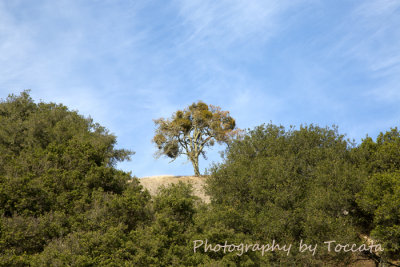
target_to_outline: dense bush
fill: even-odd
[[[375,142],[370,138],[366,138],[359,147],[357,152],[360,154],[360,167],[368,171],[368,177],[365,182],[365,186],[363,190],[359,192],[357,201],[362,209],[365,213],[365,230],[373,238],[381,241],[384,245],[386,250],[384,256],[391,258],[400,259],[400,249],[400,133],[396,127],[385,133],[380,133]]]
[[[117,257],[113,254],[125,242],[127,233],[151,219],[148,208],[149,194],[143,191],[136,180],[128,184],[132,177],[128,174],[114,168],[116,161],[128,159],[132,152],[115,148],[116,138],[103,127],[61,105],[42,103],[35,104],[26,91],[19,96],[10,96],[0,104],[0,262],[4,265],[25,265],[32,260],[39,265],[57,265],[61,260],[74,265],[97,263]]]
[[[324,241],[335,240],[343,244],[359,242],[354,216],[357,210],[355,195],[361,188],[362,174],[354,167],[351,151],[352,147],[336,129],[322,128],[311,125],[296,130],[292,128],[286,131],[284,128],[269,124],[258,127],[248,133],[243,140],[236,141],[227,150],[225,162],[210,169],[212,174],[208,183],[208,191],[215,206],[219,207],[221,219],[227,226],[238,232],[248,233],[253,239],[268,242],[274,240],[281,244],[299,244],[301,240],[308,244],[317,244],[320,248],[314,256],[300,253],[295,248],[289,256],[283,253],[276,253],[271,261],[310,264],[333,261],[340,262],[348,262],[351,258],[351,253],[329,253],[322,248]]]
[[[386,250],[382,253],[363,253],[377,262],[399,260],[400,246],[400,134],[396,128],[379,135],[375,142],[367,136],[359,146],[350,142],[334,128],[323,128],[313,125],[287,129],[271,124],[259,126],[229,144],[223,162],[212,166],[206,188],[211,198],[211,204],[204,204],[192,194],[191,186],[182,183],[160,188],[158,194],[152,198],[130,174],[114,168],[116,163],[129,158],[132,152],[115,148],[116,138],[101,126],[62,105],[50,103],[34,103],[27,91],[18,96],[12,95],[0,103],[0,266],[254,266],[293,265],[308,266],[332,266],[347,265],[356,259],[357,253],[327,252],[325,241],[335,240],[341,244],[366,243],[365,236],[382,244]],[[214,251],[201,246],[194,253],[195,240],[214,246],[228,244],[269,244],[274,241],[282,246],[292,244],[290,253],[280,250],[268,251],[263,254],[259,251],[240,251],[240,247],[231,252],[221,249]],[[299,253],[299,242],[318,246],[315,255],[310,251]]]

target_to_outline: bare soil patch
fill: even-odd
[[[205,193],[204,189],[205,181],[208,177],[184,176],[162,175],[164,176],[155,176],[139,178],[140,183],[144,188],[148,190],[151,195],[155,195],[159,187],[163,185],[166,186],[177,183],[181,181],[185,183],[190,183],[193,187],[193,194],[199,198],[206,203],[210,203],[210,198]]]

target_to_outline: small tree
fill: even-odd
[[[205,148],[213,146],[217,142],[220,144],[228,142],[234,136],[238,134],[240,130],[235,128],[235,120],[230,116],[228,111],[222,111],[220,107],[206,104],[201,101],[194,103],[185,109],[176,111],[169,120],[162,118],[154,120],[157,127],[155,136],[152,140],[157,146],[158,150],[156,156],[164,155],[174,160],[182,154],[186,155],[191,162],[196,176],[200,176],[198,156],[202,155],[206,160],[206,155]]]

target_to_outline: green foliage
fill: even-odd
[[[106,129],[93,121],[69,110],[64,106],[51,103],[34,103],[26,91],[19,96],[12,95],[0,103],[0,265],[27,265],[31,260],[39,265],[60,265],[62,261],[74,265],[87,265],[104,262],[101,254],[109,249],[107,241],[117,245],[119,239],[141,224],[145,223],[151,219],[148,204],[150,197],[130,175],[114,168],[116,162],[128,159],[132,152],[121,149],[115,149],[116,137],[108,133]],[[98,251],[94,248],[101,242],[104,247]],[[76,244],[67,251],[65,244]],[[84,244],[94,244],[93,248]],[[121,246],[115,245],[116,250]]]
[[[247,134],[244,139],[233,142],[227,151],[224,163],[214,166],[211,171],[211,176],[208,180],[208,192],[212,198],[212,202],[219,210],[218,215],[225,226],[233,229],[238,233],[248,233],[253,239],[267,241],[273,240],[285,244],[298,244],[302,238],[305,243],[323,245],[323,242],[333,239],[346,243],[360,242],[355,225],[356,210],[355,193],[360,192],[362,177],[352,163],[351,147],[338,132],[336,128],[321,128],[313,125],[302,127],[298,130],[292,128],[287,131],[282,127],[269,124],[258,127]],[[302,264],[320,264],[327,261],[342,262],[350,260],[351,254],[328,254],[321,251],[318,255],[304,258],[304,254],[294,253],[290,256],[276,254],[269,262],[302,262]]]
[[[396,127],[385,133],[380,133],[375,142],[367,137],[362,143],[357,151],[360,156],[360,166],[368,171],[369,175],[364,188],[358,195],[357,201],[365,213],[368,219],[365,224],[365,230],[372,238],[382,242],[385,246],[386,250],[384,256],[399,260],[400,250],[400,151],[400,134]]]
[[[194,223],[193,218],[195,211],[195,204],[196,198],[192,196],[190,186],[180,183],[167,187],[162,187],[157,195],[154,199],[153,208],[154,206],[154,222],[146,227],[139,229],[133,233],[134,239],[139,240],[138,245],[138,256],[133,263],[139,266],[180,266],[197,265],[198,261],[192,252],[191,241],[192,230]]]
[[[221,240],[229,240],[238,244],[250,239],[243,233],[237,234],[231,229],[224,227],[221,221],[215,220],[214,213],[211,207],[200,203],[198,198],[193,196],[191,185],[180,182],[166,187],[161,187],[153,202],[154,221],[146,227],[140,227],[135,231],[131,232],[132,240],[137,240],[136,247],[135,256],[132,261],[135,266],[196,266],[200,265],[209,266],[252,266],[261,264],[262,260],[256,253],[250,252],[249,254],[238,256],[231,253],[222,253],[204,252],[204,250],[200,250],[194,253],[194,240],[207,240],[212,243],[221,243]]]
[[[389,256],[398,256],[400,252],[400,175],[399,171],[394,173],[385,173],[373,175],[367,182],[364,190],[359,195],[359,202],[363,209],[373,215],[372,230],[370,234],[372,238],[381,241],[384,245]]]
[[[201,154],[205,158],[206,153],[205,149],[214,145],[215,142],[222,143],[226,143],[230,141],[232,137],[240,133],[240,129],[235,129],[236,125],[234,120],[227,111],[221,111],[220,107],[208,105],[200,101],[198,103],[194,103],[184,110],[179,110],[173,114],[172,119],[167,119],[161,118],[154,121],[157,127],[155,135],[152,140],[156,145],[158,150],[158,156],[164,155],[174,160],[181,155],[186,155],[193,165],[196,177],[200,175],[198,158]]]
[[[193,195],[191,185],[180,183],[160,188],[158,194],[152,198],[131,175],[115,168],[116,162],[128,159],[132,152],[115,148],[116,138],[101,126],[62,105],[51,103],[34,103],[27,91],[18,96],[11,95],[0,103],[0,266],[271,266],[278,264],[285,266],[346,266],[354,259],[354,254],[327,252],[322,242],[332,240],[345,244],[366,242],[360,237],[367,236],[385,247],[384,253],[365,253],[377,262],[398,260],[400,239],[400,134],[397,128],[380,134],[375,141],[368,137],[357,146],[348,142],[335,128],[323,128],[313,125],[290,129],[270,124],[260,126],[243,134],[235,128],[235,121],[225,112],[216,107],[199,102],[182,111],[177,111],[170,120],[155,120],[158,127],[153,141],[157,144],[160,153],[173,158],[185,153],[195,163],[200,154],[205,155],[204,148],[219,142],[229,142],[223,163],[212,166],[206,189],[212,200],[210,204],[203,203]],[[258,251],[237,252],[194,250],[194,240],[201,240],[213,245],[268,243],[290,244],[294,246],[288,256],[284,251],[266,252],[264,256]],[[308,244],[317,244],[320,248],[316,254],[297,252],[300,240]]]
[[[91,119],[86,119],[74,112],[69,111],[66,107],[60,105],[40,103],[35,105],[25,91],[20,97],[10,96],[7,100],[0,104],[0,119],[2,126],[0,132],[0,185],[0,205],[2,214],[9,216],[16,214],[23,214],[37,216],[61,206],[68,206],[83,195],[80,189],[86,189],[88,194],[91,189],[99,188],[116,193],[121,193],[129,176],[120,173],[112,168],[116,161],[129,158],[131,152],[124,150],[117,150],[113,148],[116,142],[115,136],[108,134],[107,130],[97,124],[93,123]]]
[[[64,238],[59,240],[55,239],[49,244],[41,254],[32,257],[32,264],[38,266],[63,266],[67,264],[71,266],[123,266],[126,261],[126,257],[130,257],[130,253],[126,251],[123,246],[127,241],[126,228],[122,225],[113,226],[104,231],[99,230],[95,231],[73,232]]]

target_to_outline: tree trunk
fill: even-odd
[[[195,176],[200,176],[199,167],[199,162],[198,157],[196,157],[192,159],[191,160],[194,170]]]

